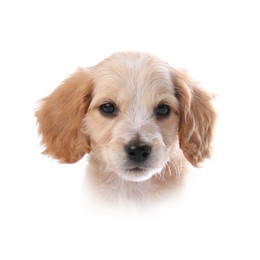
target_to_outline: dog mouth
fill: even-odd
[[[130,167],[125,169],[123,174],[119,174],[121,175],[119,176],[125,180],[129,181],[138,182],[144,181],[148,179],[152,176],[153,171],[149,168],[137,166],[133,166],[135,167]]]
[[[115,172],[120,177],[125,180],[128,181],[136,182],[140,182],[148,180],[154,175],[161,171],[164,166],[163,162],[153,157],[151,157],[151,158],[145,161],[141,162],[135,162],[128,160],[124,160],[117,166],[119,166]]]
[[[128,172],[136,173],[140,172],[144,172],[148,170],[147,169],[139,167],[135,167],[127,169]]]

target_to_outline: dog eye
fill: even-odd
[[[170,108],[169,106],[165,104],[163,104],[159,105],[155,110],[155,113],[157,117],[162,117],[167,116],[170,112]]]
[[[110,103],[106,103],[100,106],[100,111],[104,114],[111,115],[115,115],[117,111],[117,110],[114,104]]]

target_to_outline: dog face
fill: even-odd
[[[72,163],[78,160],[86,153],[91,153],[90,159],[94,161],[98,171],[113,173],[128,181],[143,181],[158,173],[162,173],[167,167],[168,162],[172,161],[175,147],[179,145],[187,159],[195,166],[210,154],[210,145],[215,117],[215,112],[211,105],[211,96],[203,90],[184,72],[172,69],[168,64],[150,55],[141,53],[117,53],[92,68],[79,70],[68,79],[48,97],[44,99],[42,105],[36,114],[39,122],[39,131],[42,135],[43,143],[46,147],[45,153],[57,158],[62,162]]]
[[[93,69],[94,78],[93,83],[94,87],[90,104],[84,120],[84,132],[89,135],[92,151],[104,164],[104,168],[117,174],[125,180],[136,181],[144,180],[151,177],[153,174],[161,172],[169,159],[169,150],[173,143],[176,142],[179,117],[178,114],[178,102],[174,94],[174,90],[173,85],[167,65],[160,61],[146,57],[125,56],[122,60],[122,55],[115,56]]]

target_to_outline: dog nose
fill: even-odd
[[[143,162],[148,158],[151,152],[151,147],[147,145],[139,144],[131,144],[127,146],[126,147],[126,151],[130,160],[131,160],[138,163]]]

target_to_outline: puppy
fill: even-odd
[[[206,158],[210,158],[211,148],[211,143],[216,115],[211,102],[213,97],[204,90],[182,70],[173,69],[170,65],[155,57],[145,53],[131,52],[116,53],[95,66],[88,68],[80,68],[60,85],[54,92],[43,100],[36,114],[40,133],[42,138],[42,143],[46,148],[44,153],[64,163],[74,163],[81,159],[85,154],[89,154],[89,174],[95,175],[99,182],[110,183],[113,191],[123,191],[132,195],[155,191],[182,176],[187,161],[196,167]]]

